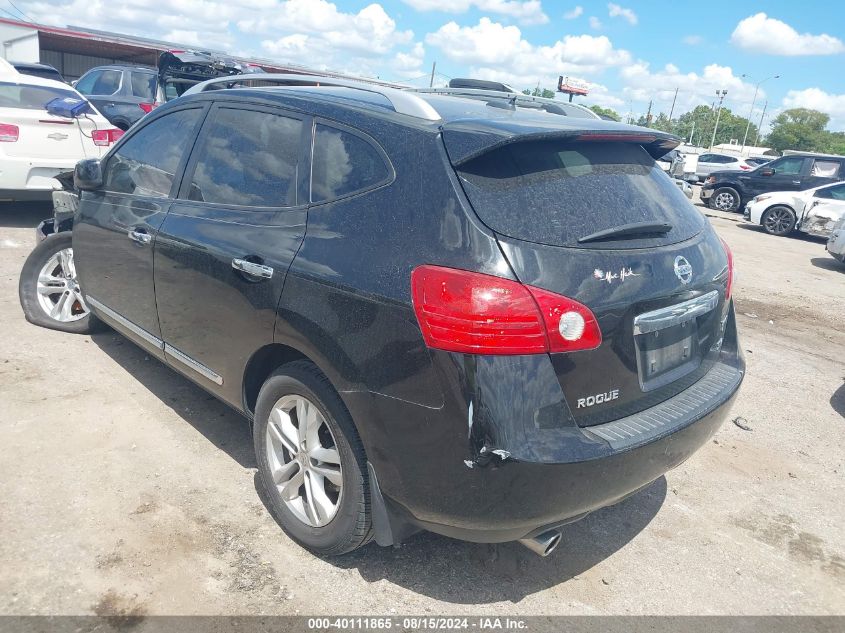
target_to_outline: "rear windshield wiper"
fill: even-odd
[[[583,243],[603,241],[610,241],[618,239],[625,239],[653,235],[664,235],[674,228],[671,224],[663,222],[646,222],[648,221],[626,224],[596,232],[580,238],[577,240],[579,244]]]

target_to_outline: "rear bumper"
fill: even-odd
[[[454,383],[443,408],[428,408],[372,393],[345,393],[344,399],[358,425],[393,526],[406,534],[418,528],[474,542],[503,542],[523,538],[578,519],[591,512],[624,499],[683,462],[710,439],[726,418],[744,376],[744,362],[736,347],[735,322],[731,316],[722,354],[707,374],[684,392],[647,410],[604,425],[577,427],[566,410],[548,399],[551,383],[545,383],[540,357],[476,358],[471,369],[458,355],[435,359],[437,364],[452,362]]]
[[[709,189],[702,187],[699,194],[700,199],[704,202],[708,202],[711,197],[713,193],[713,189]]]
[[[65,159],[35,160],[27,158],[3,156],[0,162],[0,180],[3,184],[0,190],[0,199],[27,200],[49,199],[52,191],[61,189],[61,185],[54,177],[60,173],[73,169],[78,161],[78,158]]]

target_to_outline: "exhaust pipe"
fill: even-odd
[[[552,529],[531,538],[520,539],[519,542],[532,551],[542,557],[545,557],[551,554],[559,544],[562,536],[560,531],[556,529]]]

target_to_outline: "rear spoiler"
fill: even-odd
[[[499,126],[488,121],[481,125],[475,121],[460,121],[444,125],[442,129],[444,142],[453,165],[458,166],[466,163],[481,155],[504,146],[517,143],[548,141],[589,142],[617,142],[639,144],[656,160],[680,144],[682,140],[672,135],[651,129],[600,121],[591,122],[591,129],[575,128],[546,129],[520,125],[512,121],[505,125]]]

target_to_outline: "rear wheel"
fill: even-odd
[[[350,416],[339,396],[319,370],[309,361],[297,361],[281,367],[264,383],[258,397],[253,430],[258,469],[274,515],[287,533],[302,545],[320,555],[336,555],[350,552],[368,542],[372,536],[368,482],[364,449]]]
[[[94,331],[100,323],[91,313],[85,302],[77,280],[70,232],[62,232],[49,236],[36,246],[27,259],[22,269],[19,284],[19,299],[27,320],[36,325],[66,332],[85,334]]]
[[[723,187],[716,190],[710,198],[710,205],[712,209],[728,212],[736,211],[739,207],[740,201],[740,197],[738,193],[735,189],[728,187]]]
[[[791,208],[784,206],[774,206],[766,211],[763,215],[761,224],[766,232],[772,235],[781,236],[785,236],[789,234],[794,230],[796,222],[795,214]]]

